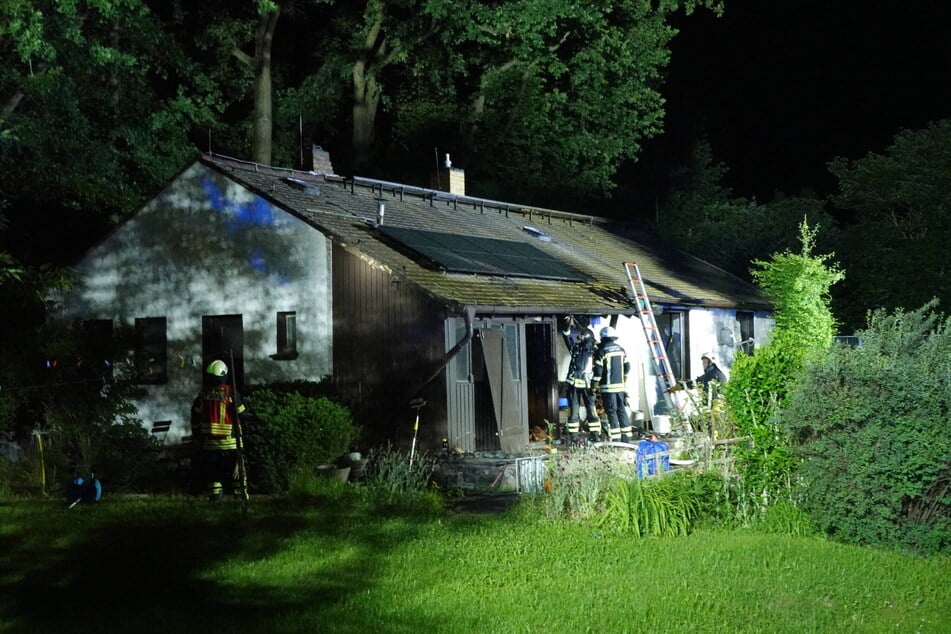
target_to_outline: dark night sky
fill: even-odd
[[[947,0],[824,0],[727,0],[724,16],[718,19],[703,10],[681,20],[663,93],[667,99],[667,133],[647,145],[639,168],[660,179],[679,160],[700,128],[708,133],[716,159],[731,168],[728,183],[736,194],[768,202],[778,190],[792,196],[808,188],[820,194],[831,193],[835,184],[825,165],[836,156],[859,158],[871,151],[881,152],[901,128],[919,129],[930,121],[951,116],[951,103],[946,96],[951,70],[951,5]]]

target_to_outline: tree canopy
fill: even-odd
[[[839,251],[850,278],[843,286],[838,304],[843,319],[854,328],[864,325],[866,311],[878,308],[911,310],[936,297],[951,303],[951,270],[945,249],[951,238],[951,120],[942,120],[916,131],[903,131],[897,134],[892,144],[881,153],[872,152],[858,160],[837,159],[830,164],[830,170],[838,179],[840,192],[832,199],[835,205],[847,212],[846,221],[849,230],[843,233]]]

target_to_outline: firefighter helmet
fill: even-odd
[[[700,358],[709,360],[712,363],[716,363],[716,357],[714,353],[712,352],[705,352],[703,353],[702,353]]]
[[[225,377],[228,373],[228,367],[223,361],[219,360],[214,360],[207,366],[206,371],[207,374],[218,377]]]
[[[614,328],[610,326],[604,326],[601,330],[599,335],[601,340],[610,339],[617,339],[617,334]]]

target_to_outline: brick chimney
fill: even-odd
[[[433,180],[432,187],[438,190],[461,196],[466,195],[465,186],[465,174],[464,170],[452,167],[450,155],[446,154],[443,164],[439,169]]]
[[[334,174],[334,169],[331,160],[330,153],[317,145],[312,145],[312,171],[317,173],[328,174]]]

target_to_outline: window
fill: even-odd
[[[167,363],[167,323],[165,317],[135,318],[135,343],[134,354],[136,377],[136,382],[142,384],[163,384],[168,382]]]
[[[297,346],[296,311],[282,311],[277,313],[277,353],[271,357],[277,359],[294,359],[298,357]]]
[[[682,311],[665,311],[655,319],[657,324],[669,362],[671,371],[676,380],[684,380],[689,378],[690,367],[686,354],[687,349],[686,324],[687,314]]]
[[[754,313],[750,311],[736,311],[736,320],[738,325],[739,335],[739,340],[736,345],[747,354],[752,354],[754,349]]]

